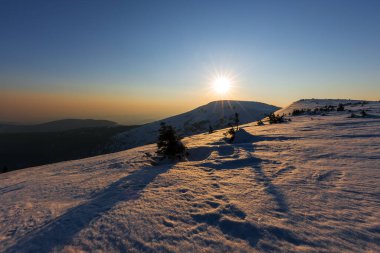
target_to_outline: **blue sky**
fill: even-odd
[[[66,117],[93,117],[129,121],[138,114],[151,119],[182,112],[207,102],[221,98],[210,90],[210,82],[216,72],[229,73],[234,76],[233,90],[224,98],[259,101],[285,106],[295,100],[303,98],[325,98],[380,99],[380,0],[352,1],[347,0],[293,1],[112,1],[38,1],[0,0],[0,95],[2,100],[8,102],[0,110],[0,120],[23,121],[38,121]],[[84,107],[83,112],[73,111],[71,107],[53,112],[43,109],[52,106],[55,99],[55,106],[61,108],[62,101],[70,101]],[[38,107],[31,106],[28,97],[40,97]],[[90,110],[102,102],[105,109],[100,112]],[[22,111],[28,108],[31,112],[27,119]]]

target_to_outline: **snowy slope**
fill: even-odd
[[[274,113],[277,114],[281,114],[279,115],[292,113],[294,109],[309,109],[320,108],[326,106],[337,106],[340,104],[352,104],[352,107],[357,108],[363,100],[340,99],[302,99],[293,103],[287,107],[279,110]]]
[[[337,112],[324,116],[292,116],[292,121],[284,124],[257,126],[250,124],[244,126],[238,133],[234,144],[224,143],[222,130],[211,134],[199,134],[184,139],[190,150],[189,161],[151,167],[145,152],[154,152],[154,145],[143,146],[114,154],[26,169],[0,175],[0,252],[220,252],[380,252],[380,102],[371,102],[363,107],[355,106],[350,109],[358,111],[364,108],[368,111],[369,117],[348,118],[349,112]]]
[[[239,119],[241,124],[247,123],[258,120],[266,116],[266,115],[279,109],[278,107],[258,102],[224,100],[222,101],[216,101],[200,107],[188,112],[151,123],[118,135],[111,149],[118,150],[122,150],[128,148],[135,147],[155,142],[157,139],[159,126],[161,122],[171,125],[177,129],[178,133],[184,136],[193,135],[197,133],[208,132],[211,125],[213,129],[219,129],[227,127],[229,123],[233,123],[235,113],[239,113]]]

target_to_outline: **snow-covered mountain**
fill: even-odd
[[[258,102],[244,101],[223,100],[209,103],[188,112],[171,117],[156,121],[118,135],[111,149],[118,150],[139,146],[155,142],[157,138],[161,121],[176,128],[179,134],[183,136],[187,136],[209,131],[210,126],[214,129],[219,129],[227,127],[229,124],[234,122],[234,117],[235,113],[239,114],[240,123],[243,124],[258,120],[279,109],[279,107]]]
[[[282,115],[283,114],[288,115],[288,114],[293,112],[293,110],[297,109],[301,110],[302,109],[312,109],[319,108],[327,106],[337,106],[340,104],[351,105],[355,107],[361,105],[362,102],[367,102],[362,100],[340,99],[301,99],[284,108],[279,110],[274,113]]]
[[[254,123],[245,125],[238,131],[234,143],[230,144],[223,140],[223,129],[212,134],[200,134],[183,138],[190,152],[189,160],[177,163],[151,166],[148,153],[154,153],[156,147],[152,144],[116,153],[78,160],[31,168],[0,174],[0,252],[238,252],[380,252],[380,102],[370,102],[365,104],[346,106],[346,111],[329,113],[325,115],[311,115],[290,116],[292,121],[281,124],[258,126]],[[362,110],[367,112],[367,116],[360,116]],[[350,118],[351,112],[358,116]]]

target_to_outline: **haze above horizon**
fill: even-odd
[[[352,0],[292,1],[136,1],[52,1],[2,0],[0,4],[0,121],[39,122],[65,118],[91,118],[106,119],[124,123],[133,123],[156,119],[183,112],[215,100],[224,99],[258,101],[282,107],[301,98],[344,98],[374,100],[380,100],[380,0],[357,1]]]

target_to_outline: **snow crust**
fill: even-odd
[[[223,141],[223,130],[210,134],[193,135],[184,139],[190,154],[188,161],[173,164],[167,163],[151,167],[149,154],[155,151],[155,145],[147,145],[113,154],[25,169],[0,175],[0,252],[380,252],[380,102],[370,102],[362,106],[345,107],[355,112],[365,109],[369,116],[350,118],[348,112],[329,112],[326,116],[308,115],[291,117],[293,121],[282,124],[257,126],[253,123],[244,125],[239,131],[232,145]]]

